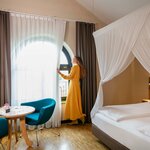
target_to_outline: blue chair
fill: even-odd
[[[8,123],[7,119],[3,118],[0,118],[0,145],[1,143],[3,150],[4,148],[4,147],[1,142],[1,140],[4,136],[8,135]]]
[[[51,117],[54,111],[55,105],[56,105],[56,101],[53,99],[49,98],[45,98],[45,99],[38,100],[30,102],[26,102],[21,104],[23,106],[31,106],[35,108],[35,112],[34,112],[30,114],[26,115],[26,124],[33,126],[31,125],[33,125],[37,127],[39,125],[45,124]],[[36,130],[36,134],[37,146],[39,146],[39,143],[37,133],[38,130]]]

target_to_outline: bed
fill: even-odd
[[[92,119],[92,130],[94,135],[98,138],[111,149],[114,150],[129,150],[127,149],[136,150],[149,150],[150,148],[150,103],[136,103],[138,104],[122,105],[104,107],[96,113]]]
[[[91,111],[91,118],[93,126],[93,133],[103,141],[107,145],[112,149],[121,150],[121,149],[144,150],[149,150],[150,148],[149,134],[150,114],[149,116],[150,108],[142,109],[143,105],[139,104],[136,108],[135,105],[130,105],[126,107],[122,106],[115,106],[103,107],[104,101],[103,85],[107,82],[113,79],[120,74],[133,62],[135,57],[145,69],[150,73],[150,55],[149,51],[150,47],[150,37],[148,33],[150,32],[149,23],[150,25],[150,6],[149,4],[137,10],[104,27],[98,30],[93,33],[94,38],[96,47],[96,51],[101,80],[100,81],[96,100],[94,105]],[[146,107],[150,107],[149,106],[148,102]],[[144,90],[148,90],[146,86]],[[146,135],[142,133],[148,133]],[[132,93],[132,89],[130,92]],[[142,93],[142,91],[139,92]]]

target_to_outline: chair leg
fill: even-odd
[[[41,130],[42,132],[43,127],[42,129],[38,129],[38,126],[36,129],[36,136],[37,146],[39,146],[38,131]],[[54,132],[50,132],[58,136],[60,136],[60,132],[57,132],[57,133],[53,131]]]
[[[52,131],[50,132],[57,136],[60,136],[60,131],[54,132],[56,131]],[[42,128],[38,129],[42,132],[42,130],[45,128]],[[57,128],[57,130],[58,130],[58,129]]]
[[[1,145],[3,150],[5,150],[5,149],[0,139],[0,143]]]
[[[57,132],[51,131],[51,133],[53,133],[55,135],[60,136],[60,132],[59,131]]]
[[[39,146],[38,133],[38,129],[36,129],[36,136],[37,146]]]

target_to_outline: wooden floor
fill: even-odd
[[[28,131],[29,138],[33,141],[33,147],[31,148],[27,147],[23,139],[21,137],[19,140],[17,143],[18,144],[15,144],[15,140],[13,136],[12,149],[13,150],[109,150],[92,134],[91,129],[91,124],[87,124],[85,125],[63,125],[59,128],[47,129],[43,129],[41,133],[40,131],[39,134],[40,146],[38,147],[36,146],[36,142],[35,131]],[[6,147],[7,141],[7,137],[3,139],[4,146]],[[59,132],[61,136],[56,136],[58,135],[54,134]]]

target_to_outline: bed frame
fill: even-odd
[[[96,126],[93,124],[92,125],[92,131],[95,136],[101,141],[109,148],[112,150],[130,150],[128,148],[121,144],[117,141],[105,133]]]

